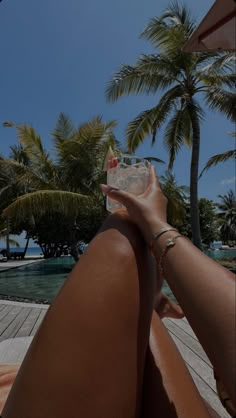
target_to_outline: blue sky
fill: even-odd
[[[158,16],[170,3],[165,0],[121,0],[117,1],[105,0],[88,0],[84,1],[72,0],[48,0],[44,2],[28,0],[3,0],[0,4],[0,32],[1,36],[0,51],[1,58],[0,75],[0,154],[9,155],[9,146],[16,143],[15,130],[1,127],[4,120],[11,120],[15,122],[32,124],[44,140],[45,147],[51,148],[50,132],[54,125],[59,112],[63,111],[71,117],[75,124],[79,124],[98,114],[102,115],[105,120],[117,119],[118,123],[116,134],[119,140],[124,141],[124,130],[128,122],[141,111],[154,105],[158,98],[153,96],[131,97],[123,98],[114,104],[107,103],[104,94],[105,87],[115,71],[124,63],[133,64],[140,53],[152,52],[151,46],[139,38],[140,33],[151,17]],[[225,117],[217,113],[207,112],[201,131],[200,170],[211,155],[233,148],[233,140],[226,134],[234,128]],[[224,194],[230,188],[235,187],[235,168],[232,160],[211,170],[199,181],[199,196],[215,200],[218,194]],[[190,150],[185,149],[179,153],[173,170],[180,184],[189,184]],[[135,154],[144,156],[151,155],[167,160],[167,155],[162,145],[162,137],[161,132],[156,145],[152,149],[148,138]],[[204,16],[212,4],[214,0],[202,0],[194,1],[186,0],[198,22]],[[166,168],[160,165],[156,168],[161,175]]]

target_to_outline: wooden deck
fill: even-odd
[[[24,303],[14,302],[9,302],[4,300],[0,300],[0,342],[10,338],[32,336],[34,336],[43,318],[47,311],[48,305],[40,305]]]
[[[223,418],[229,418],[229,416],[222,406],[216,393],[215,382],[211,364],[186,319],[185,318],[180,320],[166,319],[163,321],[180,352],[201,394],[218,413]],[[34,336],[47,310],[48,305],[39,305],[24,303],[11,302],[0,300],[0,342],[10,338]]]

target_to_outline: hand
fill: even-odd
[[[107,185],[101,185],[103,193],[125,206],[131,218],[139,227],[142,232],[144,237],[149,245],[154,234],[158,232],[163,227],[167,225],[166,215],[167,207],[167,199],[162,193],[154,167],[155,166],[151,166],[149,180],[149,184],[146,190],[142,195],[136,196],[127,192],[112,187]]]

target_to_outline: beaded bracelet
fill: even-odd
[[[170,248],[171,248],[176,245],[176,240],[181,237],[185,238],[184,236],[179,234],[172,238],[168,238],[166,241],[164,248],[161,254],[159,259],[158,268],[160,272],[160,274],[162,277],[164,273],[163,262],[164,258]]]

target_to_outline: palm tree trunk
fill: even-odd
[[[9,219],[7,219],[6,224],[6,253],[8,260],[10,257],[10,241],[9,232],[10,230]]]
[[[200,141],[200,125],[198,120],[196,117],[192,117],[193,142],[192,151],[191,165],[190,184],[190,215],[192,232],[192,236],[194,245],[201,249],[202,249],[201,233],[200,228],[199,208],[198,205],[198,169],[199,163]]]
[[[27,236],[27,239],[23,254],[23,259],[25,256],[27,251],[30,238],[31,237]]]

